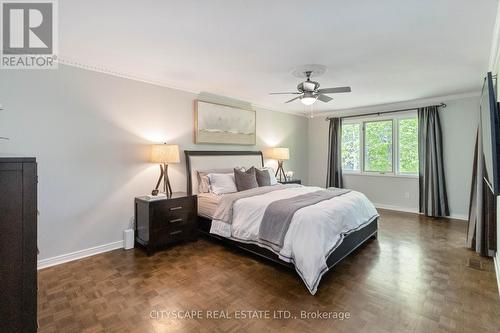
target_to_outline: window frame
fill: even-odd
[[[417,118],[417,114],[416,110],[390,114],[381,114],[377,116],[363,116],[352,118],[342,119],[342,125],[356,123],[360,124],[360,138],[359,161],[360,170],[346,170],[342,169],[343,174],[349,175],[370,176],[395,177],[402,178],[418,178],[419,173],[410,173],[400,172],[400,166],[399,159],[400,155],[399,138],[399,124],[401,120],[408,119],[413,119]],[[392,123],[392,172],[365,171],[365,123],[380,121],[386,121],[391,119]]]

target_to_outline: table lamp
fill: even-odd
[[[151,162],[156,163],[160,163],[160,167],[161,173],[155,188],[152,192],[153,197],[154,196],[158,195],[159,191],[158,189],[160,184],[163,178],[163,191],[169,199],[172,195],[172,191],[169,179],[168,172],[168,167],[169,163],[180,163],[179,146],[174,144],[165,144],[156,144],[152,145],[151,156]]]
[[[286,176],[283,168],[283,164],[284,160],[288,160],[289,158],[289,149],[287,148],[277,147],[275,148],[269,148],[264,150],[264,157],[271,159],[277,160],[278,162],[278,167],[276,171],[275,177],[279,176],[279,180],[282,181],[282,175],[285,181],[286,180]]]

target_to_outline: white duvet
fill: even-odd
[[[298,210],[294,215],[285,237],[283,247],[279,254],[280,259],[294,263],[295,267],[311,294],[315,295],[321,277],[328,269],[326,260],[330,253],[342,242],[344,237],[349,233],[360,229],[379,216],[372,203],[360,192],[352,191],[345,194]],[[267,207],[271,202],[320,190],[322,188],[301,186],[271,192],[237,200],[233,206],[233,217],[232,224],[222,223],[215,220],[212,222],[211,233],[243,242],[259,244],[259,228]]]

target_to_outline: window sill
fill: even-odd
[[[396,174],[390,173],[382,174],[384,173],[379,173],[359,172],[349,172],[343,171],[343,176],[359,176],[376,177],[380,177],[399,178],[414,179],[418,180],[419,176],[417,175]]]

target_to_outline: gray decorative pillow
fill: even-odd
[[[266,169],[263,170],[255,169],[257,182],[260,187],[265,186],[270,186],[271,184],[271,179],[269,171]]]
[[[256,176],[256,172],[254,167],[252,167],[245,172],[239,170],[235,168],[234,171],[235,180],[236,186],[238,191],[242,191],[254,188],[259,187]]]

